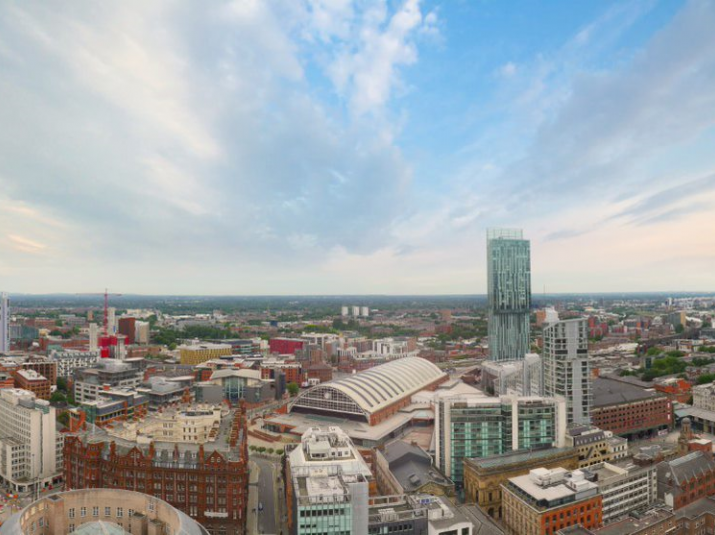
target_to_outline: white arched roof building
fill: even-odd
[[[322,413],[362,419],[372,423],[372,416],[380,411],[408,398],[415,393],[444,381],[448,376],[430,361],[417,357],[405,357],[375,367],[348,377],[318,385],[300,394],[291,405],[290,411]]]

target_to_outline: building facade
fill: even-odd
[[[463,460],[471,458],[486,457],[503,454],[511,451],[547,448],[560,445],[565,424],[565,407],[563,401],[548,398],[505,396],[499,398],[468,394],[464,395],[438,397],[435,409],[435,465],[460,488],[463,482]]]
[[[1,389],[0,394],[0,474],[5,484],[15,492],[21,493],[35,491],[52,484],[61,474],[62,458],[61,451],[63,436],[56,429],[56,411],[47,401],[38,399],[33,393],[18,389]]]
[[[91,490],[75,490],[54,494],[32,503],[8,519],[0,528],[0,535],[63,535],[77,531],[86,534],[121,534],[126,533],[154,535],[164,534],[191,535],[208,535],[207,531],[198,523],[163,500],[143,493],[112,489],[93,489]]]
[[[569,319],[546,324],[543,330],[543,383],[545,396],[562,396],[566,401],[568,424],[585,425],[589,424],[592,401],[591,384],[591,371],[588,355],[588,332],[586,319]]]
[[[561,468],[551,470],[541,468],[531,470],[529,474],[512,478],[502,485],[505,532],[510,535],[552,535],[566,527],[579,525],[587,529],[598,528],[602,523],[602,499],[595,484],[585,479],[583,472],[579,471],[570,472]]]
[[[523,239],[523,231],[514,229],[488,229],[487,234],[487,263],[488,282],[487,286],[489,319],[488,323],[489,359],[497,361],[521,360],[530,348],[531,269],[530,264],[530,242]]]
[[[578,452],[572,448],[550,448],[542,450],[510,452],[492,457],[464,459],[464,495],[466,503],[473,503],[480,507],[483,512],[492,518],[501,519],[503,515],[501,486],[510,478],[527,474],[533,468],[565,468],[569,470],[574,470],[578,468]]]
[[[660,431],[671,430],[673,423],[672,404],[668,397],[662,394],[641,388],[637,386],[607,378],[595,378],[592,383],[593,389],[593,403],[591,415],[592,424],[601,429],[612,431],[615,435],[640,437],[656,435]]]
[[[248,479],[248,459],[246,422],[243,410],[239,409],[223,409],[221,423],[213,427],[207,440],[203,441],[204,434],[188,432],[194,427],[181,425],[168,436],[163,435],[163,428],[153,430],[134,427],[135,435],[127,434],[128,426],[109,430],[93,428],[72,433],[66,437],[64,449],[64,472],[66,489],[109,488],[137,491],[162,499],[203,525],[213,535],[243,535],[246,531]],[[188,408],[180,420],[191,420],[194,411]]]
[[[704,497],[715,495],[715,462],[711,453],[707,453],[700,451],[695,451],[684,456],[660,463],[657,467],[658,491],[658,497],[675,510],[682,508]]]

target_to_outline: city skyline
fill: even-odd
[[[715,206],[715,95],[715,4],[704,0],[515,3],[402,1],[305,2],[235,2],[209,7],[176,2],[106,4],[92,9],[27,2],[0,6],[0,138],[0,289],[13,294],[89,292],[109,286],[123,293],[159,295],[457,295],[486,293],[485,228],[522,227],[531,240],[533,293],[709,292],[715,289],[715,236],[711,231]]]

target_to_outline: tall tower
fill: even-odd
[[[592,402],[591,369],[588,357],[588,326],[585,318],[556,321],[546,324],[543,331],[544,349],[542,357],[543,363],[543,387],[545,396],[561,396],[566,400],[567,424],[586,425],[590,424],[590,415]]]
[[[530,242],[524,239],[521,229],[487,229],[488,310],[489,314],[488,330],[490,355],[488,359],[496,361],[522,360],[530,348],[530,329],[529,318],[531,302]]]
[[[10,348],[9,325],[10,316],[9,305],[9,299],[7,293],[2,293],[0,296],[0,353],[5,353],[9,352]]]

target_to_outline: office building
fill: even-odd
[[[9,307],[9,298],[7,293],[0,293],[0,354],[8,353],[10,350],[10,320],[9,316],[10,312]]]
[[[628,443],[627,439],[615,435],[610,431],[605,431],[593,426],[572,426],[567,429],[565,436],[565,446],[574,448],[578,452],[579,458],[578,468],[584,468],[606,462],[614,462],[627,456]]]
[[[587,469],[583,470],[586,479],[595,483],[602,498],[602,519],[604,524],[620,519],[632,513],[647,510],[657,500],[657,478],[655,465],[638,466],[628,461],[617,463],[601,463]]]
[[[101,489],[65,491],[48,496],[31,503],[19,512],[9,518],[0,528],[0,535],[64,535],[70,533],[89,535],[93,534],[120,535],[128,533],[143,535],[175,534],[180,535],[209,535],[208,531],[195,521],[168,503],[156,497],[142,493],[116,489]]]
[[[61,449],[63,436],[56,431],[56,411],[47,401],[38,399],[33,393],[19,389],[9,388],[0,390],[0,476],[5,484],[14,492],[22,493],[32,491],[36,492],[52,484],[60,474],[62,463]]]
[[[565,528],[579,525],[587,529],[599,528],[602,523],[602,500],[596,484],[586,479],[584,473],[579,470],[570,472],[562,468],[550,469],[539,468],[530,470],[529,474],[511,478],[502,486],[503,500],[503,517],[507,535],[552,535]]]
[[[80,403],[97,400],[99,390],[123,388],[135,389],[142,382],[144,373],[145,363],[144,359],[139,358],[120,361],[112,359],[100,359],[94,368],[76,368],[73,373],[74,379],[73,384],[75,400]]]
[[[435,465],[459,487],[463,481],[463,459],[500,455],[511,451],[547,448],[562,445],[565,425],[565,406],[563,400],[546,398],[509,396],[493,397],[471,394],[453,396],[449,395],[438,396],[435,409]]]
[[[591,381],[591,371],[588,355],[588,328],[586,319],[571,319],[545,324],[543,331],[543,383],[545,396],[562,396],[566,400],[568,424],[583,425],[589,425],[592,402]]]
[[[487,266],[488,280],[487,286],[489,319],[488,323],[489,359],[496,361],[521,360],[530,350],[531,269],[530,264],[530,244],[528,240],[523,239],[522,231],[515,229],[488,229],[487,234]]]
[[[454,496],[455,492],[454,483],[443,475],[433,466],[431,456],[418,446],[401,440],[397,440],[374,450],[374,470],[380,492],[385,495],[394,495],[424,493],[434,495]]]
[[[99,359],[99,351],[96,349],[88,351],[67,349],[57,350],[51,350],[48,357],[57,363],[57,377],[70,378],[76,369],[88,368],[94,366]]]
[[[122,317],[118,319],[118,333],[125,336],[125,341],[127,345],[132,345],[135,343],[136,331],[136,318],[132,317]]]
[[[180,364],[191,365],[197,365],[209,360],[232,355],[232,348],[230,344],[208,343],[195,343],[179,346],[180,360]]]
[[[109,488],[142,492],[161,499],[203,525],[212,534],[243,535],[246,531],[248,480],[248,458],[246,421],[243,409],[219,408],[221,418],[216,418],[214,409],[200,406],[192,406],[173,413],[173,428],[163,427],[171,423],[167,417],[162,421],[152,418],[136,422],[121,422],[106,428],[98,428],[89,424],[88,429],[69,433],[65,439],[64,454],[65,487],[73,489],[96,489]]]
[[[368,496],[376,493],[377,486],[369,467],[348,436],[338,427],[315,427],[307,430],[301,437],[301,443],[288,452],[285,477],[288,520],[289,529],[296,535],[320,532],[333,533],[367,533],[368,519]]]
[[[21,369],[14,372],[15,382],[15,388],[22,389],[33,393],[40,399],[49,400],[51,393],[51,384],[49,380],[32,369]]]
[[[578,452],[572,448],[550,448],[541,450],[525,451],[515,451],[483,458],[464,459],[464,492],[465,502],[474,503],[488,516],[495,519],[501,519],[503,515],[501,485],[507,482],[510,478],[527,474],[533,468],[565,468],[569,470],[578,469]]]

